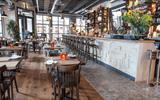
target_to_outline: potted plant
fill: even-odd
[[[129,36],[134,39],[138,39],[144,36],[147,36],[146,32],[148,32],[149,27],[152,23],[152,17],[150,13],[144,13],[138,10],[136,11],[129,10],[129,11],[124,13],[122,17],[123,21],[126,23],[128,23],[131,29],[131,31],[129,35],[127,35],[127,37]]]
[[[10,36],[14,38],[13,39],[16,41],[19,41],[20,39],[19,27],[18,26],[14,20],[10,20],[7,26],[7,29]]]

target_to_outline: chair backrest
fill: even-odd
[[[57,66],[58,71],[61,72],[75,72],[73,71],[78,70],[79,66],[80,65],[75,64],[77,65],[70,65],[64,66],[66,65],[61,66]]]
[[[70,87],[78,85],[80,81],[80,66],[78,65],[68,65],[66,66],[57,66],[58,80],[61,86],[65,88],[66,87]]]
[[[7,69],[6,65],[4,65],[0,67],[0,83],[3,82],[4,78],[3,73],[4,75],[4,73]]]

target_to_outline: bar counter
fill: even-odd
[[[149,63],[149,59],[147,57],[148,55],[147,50],[156,50],[154,43],[154,41],[140,40],[139,41],[133,40],[127,40],[109,39],[97,39],[96,41],[99,45],[99,57],[100,55],[99,61],[100,61],[105,64],[109,65],[111,68],[116,69],[116,70],[121,72],[125,75],[129,76],[131,78],[136,81],[145,81],[147,78],[147,68]],[[154,73],[154,64],[153,62],[151,69],[152,70],[151,76],[153,79]]]
[[[147,79],[147,70],[149,63],[149,58],[147,58],[148,54],[147,50],[156,50],[156,48],[154,42],[156,41],[146,40],[131,40],[113,39],[109,39],[101,38],[91,37],[79,36],[82,37],[87,38],[91,38],[95,39],[95,44],[98,45],[98,61],[105,66],[115,71],[116,71],[132,80],[137,81],[146,81]],[[155,62],[154,60],[151,69],[151,76],[150,76],[153,80],[155,67]],[[72,37],[75,35],[71,35]],[[76,35],[75,38],[77,37]]]

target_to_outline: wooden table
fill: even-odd
[[[12,48],[10,47],[2,47],[0,48],[0,52],[5,55],[6,55],[6,52],[13,52],[18,54],[21,55],[23,54],[23,48],[21,47],[16,46]]]
[[[69,58],[66,60],[61,60],[59,56],[55,56],[57,57],[50,57],[54,60],[52,61],[59,61],[57,63],[47,64],[46,65],[47,68],[49,73],[52,71],[52,67],[55,67],[55,65],[63,66],[72,65],[76,65],[77,63],[77,65],[81,63],[81,61],[79,59],[75,58],[76,59],[70,58]]]
[[[24,49],[21,47],[16,46],[12,48],[10,47],[2,47],[1,46],[0,51],[22,51]]]
[[[56,49],[60,50],[65,48],[65,46],[63,45],[59,46],[55,46],[55,47],[48,46],[43,49],[51,50],[55,50]]]
[[[6,65],[8,70],[13,70],[17,69],[17,68],[22,60],[22,58],[15,60],[10,60],[10,57],[0,57],[0,66]]]
[[[60,45],[62,46],[57,46],[53,47],[49,46],[44,47],[46,56],[49,56],[49,51],[56,50],[62,51],[62,50],[66,48],[64,45]]]

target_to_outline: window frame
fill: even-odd
[[[1,26],[0,29],[1,27],[0,36],[3,36],[3,20],[1,15],[2,11],[2,8],[0,8],[0,22]]]
[[[86,32],[86,21],[85,20],[79,17],[77,17],[76,20],[76,31],[79,27],[80,30],[77,32],[79,32],[83,31],[83,28],[85,28],[84,32],[85,30]],[[85,21],[84,25],[83,26],[83,22],[81,21]],[[78,23],[78,20],[80,20],[80,23]]]

